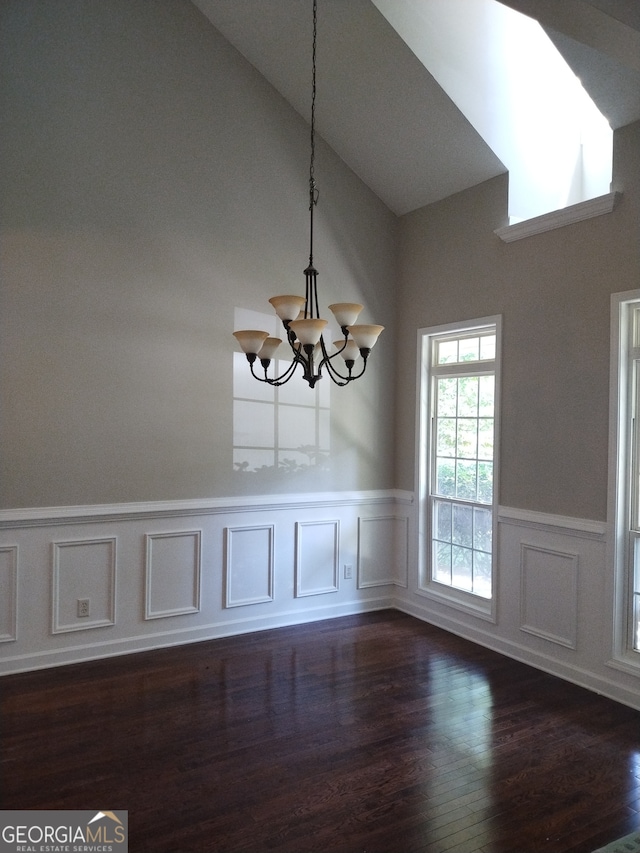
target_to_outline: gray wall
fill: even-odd
[[[606,518],[609,339],[609,294],[640,286],[640,125],[615,133],[614,185],[624,196],[612,214],[504,245],[492,231],[506,222],[507,179],[503,176],[397,220],[320,140],[316,170],[322,196],[317,211],[316,257],[324,304],[344,297],[365,303],[364,320],[382,322],[387,328],[373,354],[369,375],[349,388],[332,390],[330,465],[289,477],[274,470],[255,475],[233,472],[233,331],[235,308],[269,311],[267,297],[280,292],[300,292],[307,253],[308,126],[228,44],[187,0],[154,3],[143,0],[4,0],[0,5],[2,81],[1,236],[0,507],[9,508],[330,490],[399,488],[414,491],[416,329],[500,312],[504,318],[501,480],[499,498],[503,505],[591,519]],[[395,310],[404,324],[396,343]]]
[[[398,340],[399,377],[398,394],[398,488],[414,490],[414,471],[416,329],[496,314],[503,314],[503,364],[500,504],[506,506],[595,520],[606,520],[607,496],[610,294],[640,288],[640,122],[615,132],[613,188],[624,193],[615,212],[506,245],[492,232],[506,223],[508,178],[502,176],[404,217],[401,222],[401,257],[400,316],[412,322]]]
[[[2,0],[0,26],[2,146],[0,195],[2,240],[0,508],[161,500],[333,489],[372,489],[393,487],[394,276],[396,271],[396,219],[323,143],[318,143],[316,174],[320,189],[315,254],[324,305],[340,300],[364,302],[363,322],[381,322],[388,328],[372,356],[370,372],[362,381],[331,395],[331,456],[327,469],[288,476],[269,470],[259,477],[233,472],[233,332],[235,308],[271,312],[266,299],[278,293],[301,292],[308,258],[308,126],[186,0]],[[299,379],[300,395],[311,393]]]

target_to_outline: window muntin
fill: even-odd
[[[458,363],[464,363],[472,361],[495,360],[496,340],[496,332],[486,331],[485,332],[438,339],[434,339],[434,357],[433,361],[435,365]]]
[[[493,496],[494,407],[495,380],[493,375],[435,378],[435,394],[434,427],[436,439],[435,464],[435,481],[432,485],[432,492],[444,497],[465,499],[487,504],[491,504]]]

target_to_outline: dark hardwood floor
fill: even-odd
[[[1,682],[1,809],[125,809],[129,811],[130,853],[281,852],[386,853],[482,851],[486,853],[585,853],[640,828],[640,713],[462,640],[395,611],[386,611],[3,678]]]

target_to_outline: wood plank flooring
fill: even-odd
[[[1,809],[125,809],[129,811],[130,853],[315,853],[468,853],[586,853],[640,827],[640,713],[473,645],[394,610],[7,677],[1,680]]]

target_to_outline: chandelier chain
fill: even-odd
[[[316,54],[317,32],[317,0],[313,0],[313,30],[312,53],[312,91],[311,108],[310,141],[311,145],[310,150],[311,154],[310,159],[309,181],[310,195],[310,208],[317,204],[318,196],[314,175],[315,157],[315,113],[316,91]]]

